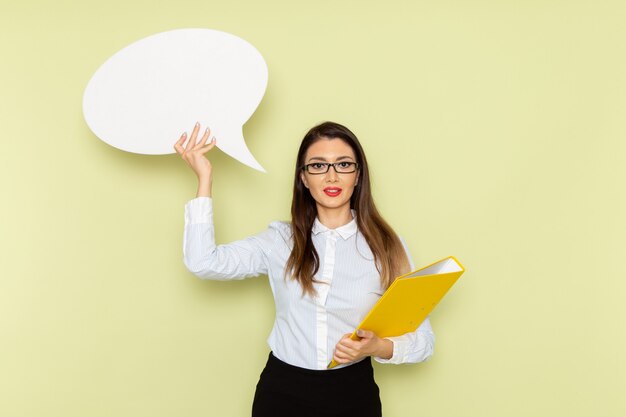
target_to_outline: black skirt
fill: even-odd
[[[382,416],[379,389],[374,379],[373,368],[369,357],[359,362],[346,367],[334,370],[311,370],[290,365],[278,359],[270,352],[268,360],[257,385],[252,408],[252,417],[306,417],[310,416],[321,417],[341,416],[378,417]]]

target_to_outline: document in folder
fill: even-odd
[[[356,333],[360,329],[372,331],[379,337],[392,337],[415,331],[452,286],[465,271],[464,267],[453,257],[448,257],[425,267],[396,278],[363,320],[351,336],[351,340],[360,340]],[[328,370],[339,364],[332,360],[328,366]]]

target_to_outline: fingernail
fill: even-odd
[[[195,126],[197,126],[195,127],[199,126],[199,122],[196,122]]]
[[[186,137],[186,133],[185,131],[182,135],[182,137]]]

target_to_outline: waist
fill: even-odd
[[[304,368],[292,365],[279,359],[270,351],[266,367],[279,371],[290,373],[294,373],[322,378],[336,378],[358,376],[373,376],[373,369],[370,357],[367,357],[359,361],[340,368],[326,369],[321,370]]]

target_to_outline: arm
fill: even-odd
[[[426,360],[432,355],[434,343],[434,336],[427,317],[422,324],[416,331],[396,337],[379,338],[374,332],[366,330],[357,330],[358,340],[351,340],[351,333],[344,334],[336,346],[333,358],[337,363],[341,364],[355,361],[365,356],[371,356],[380,363],[392,363],[396,364],[421,362]]]
[[[185,131],[173,147],[185,162],[195,173],[198,179],[198,187],[196,198],[188,202],[185,207],[185,223],[183,245],[183,253],[184,263],[189,270],[200,278],[207,278],[220,280],[239,279],[267,273],[267,261],[266,252],[268,245],[266,239],[273,237],[273,231],[268,229],[267,231],[251,237],[225,245],[215,245],[212,209],[212,165],[204,154],[210,150],[217,144],[214,136],[209,143],[210,129],[206,128],[203,137],[196,143],[200,126],[197,122],[186,144],[187,136]]]
[[[183,245],[183,252],[184,264],[192,273],[201,278],[220,280],[240,279],[267,274],[268,266],[267,256],[265,252],[271,243],[276,239],[275,230],[271,228],[256,235],[224,245],[215,245],[212,206],[212,199],[208,197],[198,197],[189,201],[185,206],[185,223]]]
[[[393,344],[392,353],[391,357],[387,359],[379,356],[374,356],[375,360],[380,363],[391,363],[395,364],[423,362],[429,359],[434,352],[435,336],[429,321],[429,317],[427,317],[415,331],[394,337],[388,337],[383,339],[390,340]],[[409,260],[411,270],[416,269],[405,241],[400,236],[400,239]]]
[[[374,332],[366,330],[358,330],[357,334],[361,340],[350,340],[351,333],[344,334],[336,346],[333,358],[336,362],[341,364],[355,361],[364,356],[372,356],[378,363],[391,363],[395,364],[424,362],[433,355],[435,337],[427,316],[420,326],[413,332],[394,337],[379,338]],[[404,240],[400,238],[408,258],[411,270],[415,268]]]
[[[416,363],[426,361],[432,356],[434,349],[435,337],[430,324],[428,316],[418,328],[415,332],[407,333],[401,336],[382,338],[393,342],[392,355],[388,360],[381,357],[374,356],[375,360],[380,363],[391,363],[395,364],[410,363]]]

